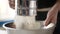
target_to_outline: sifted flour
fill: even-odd
[[[14,25],[15,24],[16,25],[16,29],[22,29],[20,28],[29,29],[33,29],[31,30],[36,29],[40,29],[40,23],[36,23],[35,17],[33,16],[17,16],[15,19]]]

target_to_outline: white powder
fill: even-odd
[[[36,23],[35,17],[33,16],[17,16],[15,19],[16,30],[17,29],[22,29],[20,28],[28,29],[32,30],[31,29],[33,30],[34,29],[40,29],[40,23]]]
[[[40,29],[40,23],[36,23],[35,17],[33,16],[26,16],[26,23],[24,25],[24,29],[34,30],[35,29]]]
[[[20,28],[32,30],[36,30],[41,28],[42,25],[43,29],[48,29],[54,26],[54,25],[55,24],[51,23],[47,26],[43,26],[43,23],[39,22],[36,22],[35,17],[33,16],[18,16],[15,18],[15,22],[14,22],[16,26],[16,29],[22,29]]]
[[[23,16],[18,16],[18,14],[15,18],[14,23],[16,25],[16,29],[18,29],[22,28],[22,25],[25,21],[25,17]]]
[[[24,25],[24,29],[32,30],[36,30],[40,29],[40,23],[25,23]]]

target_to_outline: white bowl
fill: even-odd
[[[9,22],[4,24],[3,25],[3,26],[6,30],[8,34],[53,34],[53,33],[55,26],[56,25],[54,25],[50,27],[49,26],[45,27],[42,26],[39,30],[31,30],[19,29],[20,30],[13,28],[7,27],[6,25],[11,23],[13,22]],[[39,22],[42,24],[40,25],[44,24],[42,22],[44,21]],[[48,27],[49,27],[49,28],[48,29]]]

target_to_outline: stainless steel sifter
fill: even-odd
[[[17,15],[24,16],[33,16],[34,15],[35,17],[36,13],[36,8],[37,8],[36,4],[36,0],[16,0],[15,3],[15,9],[17,13]]]

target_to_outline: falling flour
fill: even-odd
[[[21,28],[33,30],[36,29],[40,29],[40,23],[36,23],[35,18],[35,16],[20,16],[16,18],[15,21],[16,29],[20,29]]]
[[[36,30],[40,29],[40,23],[25,23],[24,25],[24,29],[32,30]]]

